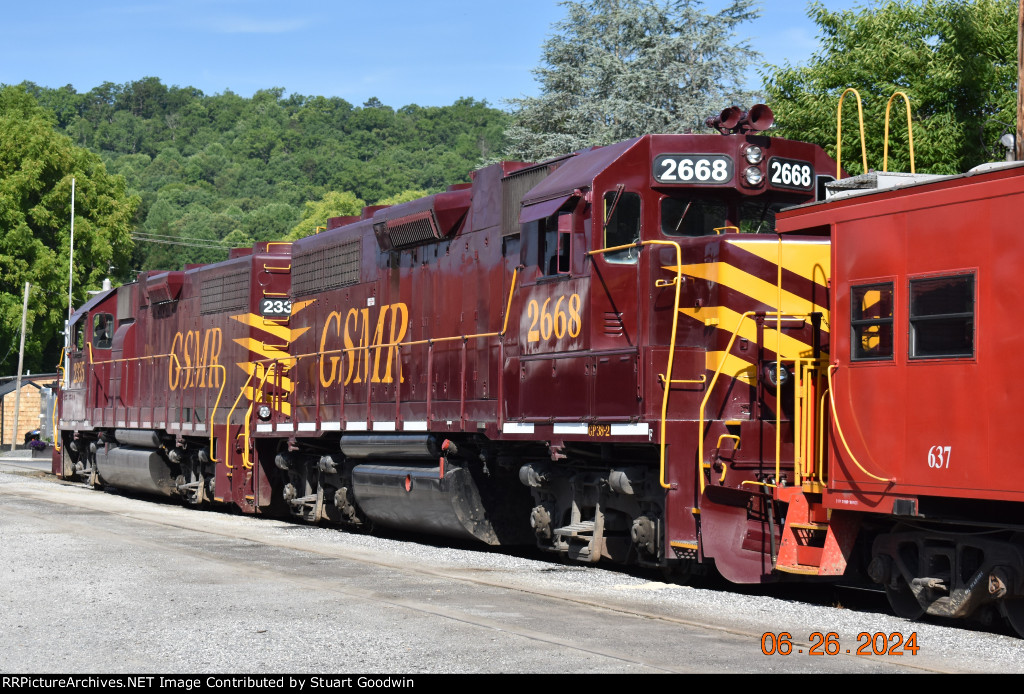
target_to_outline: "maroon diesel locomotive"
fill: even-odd
[[[709,564],[734,582],[760,582],[795,576],[835,577],[861,570],[885,587],[898,613],[964,616],[995,605],[1024,633],[1020,476],[1014,461],[1016,429],[1000,425],[1017,392],[1013,376],[1000,371],[1016,346],[1009,276],[1018,266],[1011,217],[1024,194],[1024,169],[1011,167],[823,198],[837,166],[818,146],[759,135],[770,123],[769,110],[757,106],[747,115],[728,109],[715,121],[722,135],[651,135],[538,163],[504,162],[474,172],[471,181],[419,200],[332,220],[327,231],[291,244],[258,244],[221,263],[139,275],[138,281],[98,295],[71,316],[53,472],[117,487],[350,527],[373,524],[503,544],[531,542],[582,562],[611,561],[697,572]]]
[[[651,135],[534,164],[508,161],[473,172],[471,182],[419,200],[333,220],[327,231],[291,244],[261,244],[220,263],[140,276],[138,281],[97,296],[72,316],[54,471],[124,488],[184,497],[190,503],[225,502],[254,513],[287,513],[311,521],[383,525],[499,543],[534,542],[583,562],[612,561],[694,570],[711,561],[733,582],[771,579],[782,520],[772,499],[772,486],[792,476],[798,403],[787,363],[820,361],[828,349],[829,240],[772,234],[778,210],[817,199],[836,167],[818,146],[758,135],[771,124],[771,110],[759,105],[748,114],[729,108],[714,123],[721,135]]]

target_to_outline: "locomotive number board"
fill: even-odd
[[[730,156],[718,154],[663,154],[655,157],[653,165],[653,174],[655,181],[659,183],[680,184],[722,185],[731,183],[734,175],[734,164]]]
[[[272,299],[264,298],[260,300],[260,315],[267,317],[273,317],[290,316],[291,312],[291,301],[286,299]]]
[[[773,157],[768,160],[768,173],[770,186],[806,190],[812,189],[814,182],[814,171],[812,166],[809,162]]]

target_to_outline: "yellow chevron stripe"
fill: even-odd
[[[806,298],[785,290],[782,291],[782,307],[777,306],[779,294],[776,284],[761,279],[726,263],[717,262],[687,265],[682,266],[682,271],[685,275],[708,280],[730,288],[784,313],[801,314],[817,311],[823,313],[823,325],[829,325],[829,316],[828,307],[816,303]],[[676,266],[663,266],[672,273],[676,271]]]
[[[768,328],[775,323],[769,318],[765,320],[765,328],[763,332],[763,344],[766,349],[773,351],[783,359],[789,359],[801,356],[810,356],[812,349],[812,345],[791,336],[783,332],[780,341],[778,332],[773,328]],[[708,307],[700,309],[681,308],[680,312],[692,318],[708,324],[708,319],[717,320],[717,327],[730,333],[735,330],[742,314],[726,307]],[[745,338],[754,344],[757,340],[757,332],[756,323],[752,318],[742,321],[738,334],[739,338]]]
[[[747,383],[752,385],[756,383],[756,368],[752,363],[734,355],[723,351],[707,351],[706,356],[706,368],[713,373],[722,365],[721,374]]]
[[[292,342],[311,328],[308,327],[297,329],[291,329],[286,326],[273,323],[265,323],[263,317],[250,314],[231,316],[232,319],[256,329],[267,333],[283,341]]]
[[[279,404],[281,407],[270,407],[285,416],[291,416],[291,405],[289,402],[282,400],[278,401],[274,400],[273,404]],[[253,388],[245,388],[245,396],[251,401],[253,400],[256,393]],[[271,405],[272,403],[264,401],[262,404],[266,404]]]
[[[244,348],[256,353],[267,359],[285,360],[289,358],[290,354],[286,351],[279,348],[279,346],[271,345],[265,345],[262,341],[247,337],[245,338],[237,338],[233,340]]]
[[[314,303],[317,299],[310,299],[305,301],[297,302],[293,302],[292,307],[292,315],[295,315],[308,306]]]
[[[255,374],[256,379],[262,380],[266,365],[249,362],[240,362],[235,364],[249,375]],[[289,393],[293,392],[294,388],[294,381],[282,373],[279,375],[271,375],[268,380],[273,379],[275,383],[279,383],[282,389]]]
[[[784,240],[782,246],[782,263],[784,268],[804,278],[826,287],[830,272],[830,244],[826,241],[796,241]],[[775,265],[779,256],[779,244],[776,239],[754,239],[730,240],[730,243]]]

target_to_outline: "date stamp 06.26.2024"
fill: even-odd
[[[905,635],[900,632],[862,632],[857,635],[855,646],[843,645],[838,634],[834,632],[814,632],[810,634],[806,643],[799,641],[795,644],[791,632],[765,632],[761,639],[761,650],[764,655],[779,655],[786,656],[796,654],[827,656],[844,654],[855,655],[917,655],[919,648],[916,631]]]

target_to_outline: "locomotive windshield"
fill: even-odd
[[[752,200],[739,204],[737,212],[731,215],[727,201],[701,197],[677,196],[663,198],[661,202],[661,232],[668,236],[678,236],[697,237],[717,234],[715,230],[734,225],[743,233],[773,233],[775,229],[775,214],[793,203],[765,200]]]

